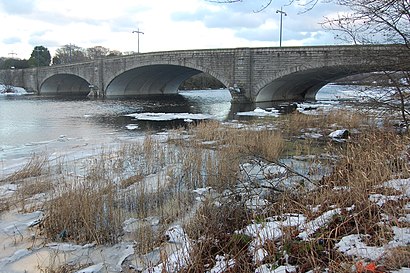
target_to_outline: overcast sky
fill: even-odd
[[[96,46],[101,46],[120,51],[137,51],[137,34],[131,32],[139,29],[145,33],[140,36],[140,52],[186,49],[279,46],[279,35],[280,15],[276,12],[282,5],[288,16],[283,16],[283,46],[320,45],[338,44],[341,42],[334,39],[334,33],[324,30],[320,24],[326,16],[331,17],[340,12],[340,7],[320,2],[313,10],[303,13],[305,8],[299,5],[305,0],[299,0],[298,4],[288,5],[288,0],[276,0],[265,10],[255,13],[267,1],[263,0],[246,0],[242,3],[228,4],[211,3],[204,0],[118,0],[114,1],[94,0],[0,0],[0,57],[10,57],[29,58],[34,46],[41,45],[49,49],[53,56],[56,49],[67,44],[72,44],[85,48]]]

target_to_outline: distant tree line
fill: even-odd
[[[97,46],[89,48],[84,48],[71,44],[69,44],[57,49],[54,57],[51,57],[49,50],[43,46],[35,46],[29,59],[24,59],[5,57],[0,57],[0,69],[21,69],[33,67],[38,67],[54,65],[75,63],[80,62],[84,62],[104,57],[127,55],[128,54],[132,54],[135,52],[127,52],[123,53],[117,50],[111,50],[101,46]]]
[[[99,58],[115,56],[120,56],[124,54],[117,50],[111,50],[107,48],[101,46],[97,46],[85,49],[75,45],[69,44],[57,49],[55,55],[52,60],[52,65],[75,63],[80,62],[84,62],[97,59]],[[127,54],[129,53],[124,53]]]
[[[408,75],[401,71],[391,72],[387,75],[383,72],[376,72],[359,74],[348,76],[344,78],[335,81],[335,84],[346,85],[354,85],[377,86],[395,86],[398,82],[405,86],[409,84],[407,80]]]
[[[206,73],[200,73],[190,78],[184,82],[183,82],[179,88],[181,90],[192,90],[211,89],[217,89],[224,88],[224,86],[221,82],[210,75]]]

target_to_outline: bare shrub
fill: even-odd
[[[215,263],[214,259],[218,255],[236,258],[235,266],[232,272],[252,272],[251,258],[247,251],[247,247],[251,239],[245,235],[235,234],[234,231],[241,228],[250,221],[251,216],[244,206],[241,202],[231,201],[226,200],[226,202],[221,203],[220,206],[216,206],[211,202],[205,202],[197,212],[196,217],[185,226],[189,237],[197,241],[191,255],[191,263],[184,272],[204,272],[212,267]]]
[[[262,157],[268,160],[276,160],[281,154],[283,150],[284,141],[280,133],[266,128],[262,128],[258,130],[232,128],[213,121],[211,122],[203,122],[190,130],[191,134],[195,136],[190,142],[191,147],[196,147],[195,150],[190,151],[186,157],[189,158],[185,163],[197,169],[193,171],[186,169],[185,173],[188,174],[196,173],[204,177],[202,185],[207,185],[219,190],[230,188],[236,184],[240,170],[240,163],[249,159],[249,157]]]
[[[408,137],[403,137],[390,132],[385,132],[377,130],[361,134],[354,138],[343,148],[339,148],[339,155],[340,159],[338,163],[334,168],[333,173],[329,176],[324,178],[323,183],[329,186],[349,186],[352,190],[352,195],[353,200],[367,200],[368,193],[375,186],[389,179],[396,178],[398,175],[409,176],[409,168],[407,156],[404,152],[408,150],[406,146],[409,141]]]
[[[113,185],[96,185],[87,181],[79,182],[71,188],[60,193],[56,192],[56,197],[46,204],[46,216],[42,226],[48,238],[52,238],[58,240],[68,240],[82,243],[95,242],[99,244],[110,243],[114,243],[118,241],[121,230],[121,213],[116,209],[115,205],[116,197]]]
[[[404,267],[410,268],[410,247],[408,246],[406,247],[397,247],[390,250],[385,254],[383,258],[383,262],[387,270],[396,270],[401,268]]]
[[[377,193],[387,195],[394,195],[399,194],[391,189],[381,186],[384,181],[400,177],[409,177],[408,157],[406,153],[409,140],[407,136],[400,136],[389,132],[374,129],[353,137],[348,143],[333,145],[329,149],[339,158],[330,175],[323,178],[320,186],[313,190],[300,188],[298,192],[285,192],[279,195],[273,201],[267,215],[280,215],[284,213],[292,213],[303,214],[310,220],[334,208],[340,208],[341,212],[333,217],[326,227],[321,228],[311,235],[312,240],[306,241],[298,240],[291,229],[287,230],[279,241],[273,244],[269,249],[285,248],[289,257],[289,262],[298,266],[299,271],[330,267],[338,272],[347,272],[351,267],[340,267],[341,264],[350,265],[355,264],[335,249],[335,244],[344,236],[351,234],[366,234],[365,243],[371,246],[381,246],[392,240],[393,234],[391,227],[392,223],[384,221],[385,215],[389,215],[393,219],[397,219],[406,213],[401,209],[408,203],[408,198],[402,198],[395,201],[390,201],[381,206],[369,199],[369,195]],[[398,264],[402,267],[409,250],[401,249],[395,262],[392,255],[387,256],[385,263]],[[278,262],[278,256],[270,258]]]

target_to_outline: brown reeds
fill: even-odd
[[[27,178],[33,177],[37,177],[43,174],[46,169],[46,164],[48,161],[46,154],[33,154],[31,158],[28,161],[22,168],[11,175],[5,178],[4,181],[8,181],[13,182]]]
[[[269,254],[265,262],[284,264],[284,249],[290,257],[288,262],[299,266],[300,271],[316,270],[330,268],[334,272],[346,272],[342,264],[352,265],[353,261],[335,250],[335,243],[347,234],[369,234],[368,244],[381,245],[391,239],[392,233],[389,225],[381,225],[385,213],[399,218],[400,210],[408,200],[391,201],[380,207],[369,199],[370,193],[393,194],[392,190],[381,187],[381,183],[392,178],[409,177],[407,146],[410,142],[409,137],[376,129],[372,126],[361,127],[360,133],[352,135],[349,141],[335,144],[324,141],[319,144],[310,140],[300,140],[297,154],[316,154],[324,151],[335,158],[322,164],[333,164],[331,173],[316,183],[316,187],[304,187],[302,182],[300,187],[273,193],[267,198],[270,202],[263,211],[252,211],[244,205],[247,196],[234,193],[237,185],[243,183],[240,165],[261,158],[268,162],[276,162],[282,155],[287,145],[284,136],[293,142],[292,134],[298,135],[303,128],[316,127],[325,135],[332,128],[355,128],[360,125],[371,123],[352,113],[344,120],[342,113],[337,112],[321,117],[296,114],[281,125],[281,132],[268,126],[236,128],[213,121],[201,122],[183,132],[185,138],[176,139],[171,136],[168,142],[162,142],[150,134],[142,142],[124,145],[117,150],[102,151],[100,155],[90,159],[80,175],[54,181],[52,185],[45,183],[36,190],[20,186],[21,198],[26,198],[42,191],[52,191],[52,196],[44,207],[46,217],[42,225],[48,238],[52,240],[67,240],[79,243],[94,242],[101,244],[118,242],[122,237],[124,220],[134,218],[145,222],[135,229],[131,235],[139,252],[148,252],[158,245],[161,233],[168,225],[177,221],[184,223],[189,237],[196,241],[186,272],[202,272],[211,269],[217,255],[225,255],[236,260],[233,272],[252,272],[256,269],[248,250],[251,238],[235,232],[253,221],[260,221],[269,216],[290,213],[302,214],[310,220],[333,208],[340,208],[341,212],[333,217],[325,227],[316,231],[308,242],[296,238],[297,228],[284,228],[282,238],[265,242]],[[21,174],[10,177],[16,180],[43,174],[45,161],[39,160],[24,167]],[[192,190],[210,186],[216,194],[197,206]],[[395,249],[404,258],[395,260],[393,256],[385,256],[386,263],[401,264],[408,254],[408,249]],[[151,217],[159,217],[157,225],[147,222]],[[250,193],[258,185],[248,184]]]
[[[392,239],[391,223],[386,222],[383,217],[387,214],[394,219],[399,218],[402,212],[401,208],[408,202],[408,198],[388,202],[382,206],[377,204],[368,197],[376,193],[388,195],[395,193],[390,189],[382,187],[382,183],[390,179],[401,177],[410,177],[407,150],[409,138],[380,130],[372,131],[358,135],[342,146],[338,145],[334,152],[339,159],[333,169],[332,173],[321,181],[322,185],[314,190],[286,193],[282,194],[272,205],[271,211],[277,213],[300,213],[312,219],[333,208],[342,208],[341,213],[335,216],[326,227],[319,230],[312,236],[314,240],[302,243],[294,237],[284,235],[281,245],[289,245],[288,254],[295,258],[294,263],[306,269],[323,268],[336,264],[353,263],[348,258],[335,251],[334,246],[342,237],[351,234],[367,234],[366,245],[381,246]],[[337,272],[346,272],[341,266],[333,269]],[[405,252],[402,256],[409,255]],[[387,256],[391,259],[391,255]]]
[[[264,247],[269,250],[269,255],[264,262],[273,262],[279,265],[284,261],[283,250],[288,254],[288,262],[298,266],[298,270],[303,271],[331,268],[333,272],[348,272],[354,264],[352,259],[335,250],[335,244],[344,236],[351,234],[367,234],[366,245],[381,246],[392,239],[391,225],[382,218],[389,214],[393,219],[399,218],[406,203],[408,198],[388,202],[381,207],[368,198],[375,193],[390,195],[397,193],[380,185],[390,179],[410,176],[408,149],[410,139],[406,136],[398,135],[388,130],[377,129],[368,121],[359,120],[358,115],[348,115],[344,121],[340,112],[325,118],[305,117],[294,123],[293,133],[299,133],[299,129],[309,125],[320,126],[321,130],[327,131],[337,122],[336,128],[355,128],[348,124],[353,121],[354,126],[365,125],[360,128],[362,132],[354,135],[345,143],[331,143],[323,148],[329,155],[333,155],[337,161],[325,161],[326,165],[336,162],[330,175],[326,176],[314,190],[301,187],[298,192],[285,191],[273,199],[269,210],[257,215],[244,208],[244,204],[239,200],[229,204],[231,211],[240,211],[234,220],[229,218],[229,213],[211,203],[204,203],[204,207],[187,228],[193,238],[201,238],[195,249],[192,264],[188,267],[187,272],[205,271],[214,263],[215,255],[224,255],[235,258],[240,265],[235,268],[234,272],[247,272],[254,269],[254,264],[248,259],[246,239],[242,237],[238,253],[238,243],[232,250],[233,231],[223,224],[227,222],[232,226],[239,228],[237,224],[240,219],[242,225],[253,220],[271,215],[279,215],[289,213],[303,214],[310,220],[334,208],[341,208],[341,213],[334,216],[327,225],[312,235],[312,240],[302,241],[294,236],[299,233],[293,228],[283,229],[284,236],[276,242],[270,241]],[[405,260],[409,252],[408,248],[400,248],[386,255],[386,264],[397,264],[396,267],[405,266]],[[243,143],[240,149],[235,150],[235,155],[241,154],[241,160],[248,154],[259,155],[263,150],[253,146],[256,142],[250,145],[248,137],[248,143]],[[213,129],[219,132],[202,135],[204,139],[217,141],[216,136],[226,139],[226,135],[219,133],[220,129],[213,124]],[[299,150],[309,153],[313,151],[310,147],[303,147]],[[301,142],[300,145],[310,145],[309,141]],[[223,143],[238,144],[232,140]],[[400,253],[394,260],[395,251]],[[265,132],[257,136],[261,139]],[[236,136],[243,136],[238,131]]]
[[[45,205],[46,216],[42,225],[48,238],[59,241],[73,241],[77,243],[82,243],[95,242],[99,244],[118,242],[120,235],[122,219],[120,211],[116,209],[115,205],[116,199],[114,188],[112,185],[96,185],[90,181],[79,181],[71,186],[71,189],[65,189],[62,193],[56,192],[56,196]]]

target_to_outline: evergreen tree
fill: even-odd
[[[36,67],[45,66],[49,66],[51,61],[51,55],[48,49],[43,46],[35,46],[30,57],[28,61],[30,67]]]

